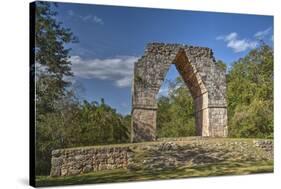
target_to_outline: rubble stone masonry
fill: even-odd
[[[218,66],[215,62],[212,50],[208,48],[198,47],[177,44],[149,43],[146,48],[143,56],[135,63],[133,84],[132,85],[132,125],[131,142],[152,141],[156,140],[156,127],[157,105],[156,95],[157,95],[171,64],[175,64],[177,69],[190,91],[195,103],[195,109],[196,131],[198,136],[202,136],[223,137],[227,136],[227,114],[226,91],[226,81],[225,70]]]
[[[145,170],[158,170],[175,169],[184,166],[192,167],[199,165],[203,166],[204,165],[216,164],[225,162],[230,163],[244,162],[269,161],[273,161],[273,140],[257,139],[239,139],[199,137],[189,137],[185,138],[177,138],[159,139],[159,141],[153,142],[135,143],[84,147],[76,148],[60,149],[52,151],[51,169],[50,176],[70,176],[82,174],[90,172],[96,172],[106,170],[124,169],[127,170],[132,171],[144,169]]]

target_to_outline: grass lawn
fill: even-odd
[[[258,162],[225,162],[218,164],[211,164],[200,166],[188,167],[180,167],[176,169],[157,171],[146,171],[142,170],[138,171],[130,171],[122,169],[116,170],[110,170],[97,172],[93,172],[86,174],[75,176],[56,177],[42,176],[36,176],[36,186],[44,186],[67,185],[80,184],[103,183],[121,182],[130,181],[141,181],[145,180],[166,179],[172,179],[194,177],[214,176],[229,175],[236,175],[256,173],[273,173],[273,161],[260,161]]]

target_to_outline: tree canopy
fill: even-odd
[[[250,137],[273,138],[273,49],[265,44],[261,44],[258,48],[251,51],[244,57],[233,63],[232,68],[227,76],[227,88],[229,127],[229,134],[233,137]]]

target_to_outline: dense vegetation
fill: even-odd
[[[75,95],[75,90],[68,79],[73,76],[71,69],[71,62],[69,62],[69,53],[71,49],[66,49],[65,45],[69,43],[77,42],[77,40],[70,30],[64,27],[59,23],[55,19],[56,12],[50,9],[50,4],[43,2],[37,2],[36,21],[35,50],[36,70],[35,68],[36,90],[36,137],[36,175],[48,175],[50,170],[50,162],[51,152],[53,149],[70,147],[91,145],[129,142],[130,115],[125,116],[118,114],[115,110],[105,103],[104,98],[99,102],[80,102]],[[252,137],[273,138],[273,49],[265,44],[261,44],[258,48],[253,50],[245,57],[234,63],[227,76],[228,118],[230,137]],[[159,97],[158,102],[157,133],[157,137],[169,137],[190,136],[195,135],[195,126],[193,100],[187,89],[180,78],[178,78],[170,83],[169,94],[167,97]],[[220,66],[226,67],[220,60]]]
[[[234,63],[232,68],[227,76],[227,90],[228,106],[229,128],[229,133],[231,137],[248,137],[273,138],[273,49],[267,45],[261,44],[258,48],[251,51],[248,55]]]
[[[180,76],[173,81],[170,81],[169,86],[169,91],[168,96],[161,96],[158,98],[157,125],[157,137],[161,138],[162,137],[174,137],[191,136],[195,136],[195,124],[194,109],[193,100],[191,95],[188,89],[181,78]]]

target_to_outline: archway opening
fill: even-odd
[[[207,104],[208,97],[207,91],[201,79],[196,70],[189,61],[184,51],[180,50],[177,55],[175,59],[167,72],[164,80],[157,96],[157,102],[158,110],[157,108],[156,134],[158,138],[165,137],[179,137],[201,135],[205,135],[202,132],[203,127],[208,128],[208,123],[203,113],[207,114],[204,106]]]
[[[172,64],[166,74],[165,78],[157,95],[157,108],[156,134],[157,138],[177,137],[181,137],[192,136],[196,135],[195,124],[195,114],[194,101],[192,96],[188,88],[184,82],[176,67],[176,65]]]

